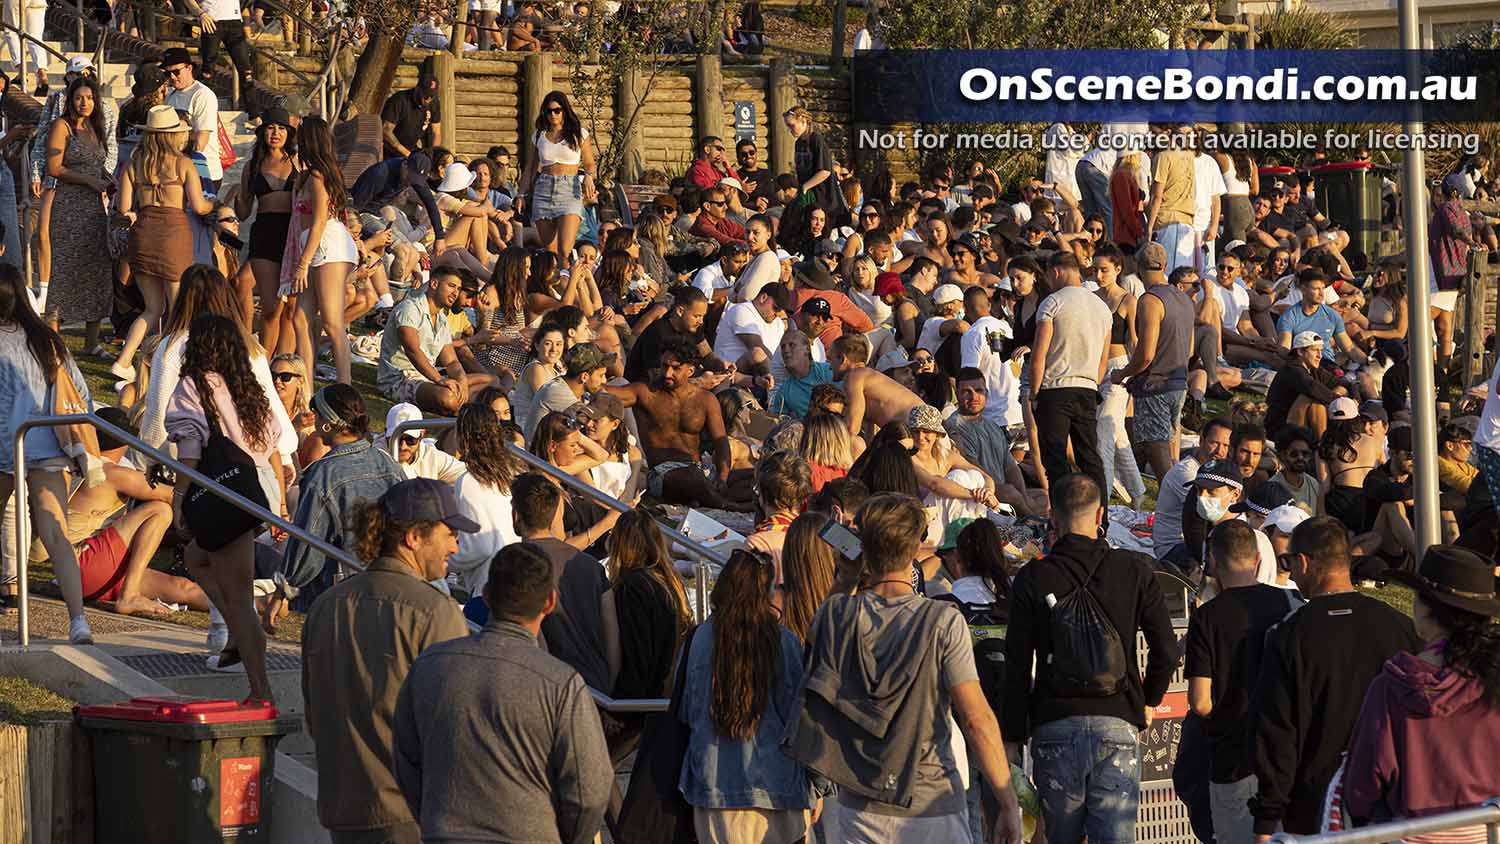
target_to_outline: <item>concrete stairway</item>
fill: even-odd
[[[233,105],[225,98],[220,98],[220,117],[231,138],[237,158],[236,164],[225,173],[224,185],[238,184],[239,176],[253,149],[255,127],[245,112],[233,109]],[[98,70],[103,94],[119,104],[130,98],[135,64],[107,60]],[[50,91],[64,91],[65,60],[49,55],[50,61],[46,71]],[[16,77],[18,69],[5,50],[0,50],[0,69],[10,75],[17,85],[22,85],[29,94],[34,81],[30,73],[24,82]],[[79,55],[93,57],[93,53],[80,53],[68,49],[68,42],[47,41],[46,44],[69,58]]]

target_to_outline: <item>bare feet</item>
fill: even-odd
[[[138,595],[122,598],[111,605],[107,602],[102,603],[105,608],[122,615],[162,619],[170,618],[171,613],[156,601]]]

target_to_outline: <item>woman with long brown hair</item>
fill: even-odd
[[[111,263],[105,244],[108,225],[103,196],[113,183],[105,168],[108,152],[106,145],[114,145],[114,139],[106,131],[99,85],[88,76],[80,76],[68,86],[63,114],[51,125],[46,142],[46,174],[57,181],[50,214],[49,243],[51,262],[50,278],[58,282],[45,301],[44,315],[55,328],[64,323],[85,322],[85,354],[97,356],[102,352],[98,339],[102,320],[109,317],[113,300]]]
[[[535,119],[533,142],[518,201],[529,209],[531,220],[544,247],[555,254],[565,269],[568,265],[583,215],[583,207],[596,201],[594,150],[587,131],[564,93],[554,90],[545,95]]]
[[[481,363],[496,370],[503,368],[518,376],[526,362],[528,343],[525,329],[529,321],[526,306],[527,269],[528,259],[526,250],[512,246],[502,251],[495,262],[488,284],[481,292],[478,302],[478,321],[480,328],[490,332],[493,340],[479,351],[477,358]]]
[[[181,372],[166,414],[166,428],[180,460],[194,468],[215,429],[243,451],[256,465],[256,473],[271,512],[285,514],[282,462],[274,457],[281,428],[272,412],[273,394],[262,388],[254,373],[243,327],[231,317],[206,313],[194,320],[189,330]],[[186,546],[184,560],[194,577],[226,619],[231,642],[217,660],[222,667],[242,657],[249,679],[250,699],[272,701],[273,695],[265,665],[265,638],[253,600],[254,559],[253,540],[255,530],[251,528],[212,552],[200,546],[197,537]],[[179,474],[173,499],[174,525],[196,535],[203,527],[186,523],[182,506],[192,480]]]
[[[712,590],[713,615],[695,631],[683,657],[687,662],[680,714],[691,730],[678,787],[692,807],[699,842],[788,844],[805,838],[815,804],[806,771],[780,751],[780,742],[794,713],[803,675],[802,645],[794,633],[780,624],[772,601],[773,569],[769,556],[742,549],[731,553]]]
[[[466,589],[476,596],[487,582],[490,562],[501,548],[521,540],[512,519],[511,482],[525,470],[525,464],[511,454],[506,446],[515,442],[512,438],[513,424],[502,422],[486,405],[466,404],[459,409],[455,426],[459,453],[465,462],[466,470],[453,485],[461,513],[477,522],[479,531],[459,534],[457,551],[449,558],[449,570],[457,574]]]
[[[250,233],[247,265],[254,290],[260,301],[261,343],[272,353],[277,352],[284,331],[291,326],[290,313],[283,298],[277,295],[292,215],[293,198],[300,172],[296,162],[297,137],[290,124],[290,117],[284,109],[274,108],[266,112],[258,129],[250,160],[242,171],[236,209],[241,219],[248,219],[253,210],[256,220]]]
[[[666,538],[650,514],[637,509],[620,517],[608,540],[608,576],[611,589],[605,600],[613,600],[619,625],[618,653],[608,654],[615,676],[613,696],[624,699],[663,697],[671,693],[669,686],[680,637],[693,620],[684,587],[674,567]]]
[[[828,517],[826,513],[807,511],[798,516],[788,529],[782,552],[783,583],[779,585],[779,599],[782,624],[802,641],[806,641],[813,617],[832,590],[836,566],[836,562],[832,548],[819,534]]]
[[[328,123],[320,117],[303,118],[298,137],[299,157],[304,167],[298,177],[293,211],[297,224],[289,229],[286,257],[282,265],[282,295],[297,295],[299,311],[294,317],[298,353],[311,369],[317,363],[313,326],[318,324],[331,342],[337,382],[350,384],[350,353],[344,313],[346,284],[358,260],[358,247],[342,221],[349,204]]]
[[[23,277],[14,264],[0,264],[0,360],[5,361],[6,374],[0,382],[0,447],[0,512],[4,512],[14,487],[14,473],[25,470],[29,501],[16,506],[29,506],[33,527],[48,553],[70,617],[69,638],[73,644],[92,644],[92,634],[84,615],[82,578],[77,556],[67,536],[68,472],[73,462],[64,455],[54,427],[35,427],[24,435],[26,466],[15,466],[15,427],[33,417],[53,414],[50,397],[57,374],[65,372],[85,404],[89,401],[88,386],[59,336],[33,311]],[[7,542],[0,573],[0,608],[12,607],[19,577],[26,574],[18,570],[13,543]]]
[[[131,278],[140,291],[145,311],[132,322],[117,360],[109,371],[122,380],[134,379],[133,358],[147,334],[157,329],[175,298],[182,275],[193,264],[193,232],[187,209],[205,217],[214,211],[215,204],[205,197],[200,177],[191,160],[182,153],[190,129],[171,106],[155,106],[147,116],[145,137],[120,175],[119,208],[130,224],[127,252]]]

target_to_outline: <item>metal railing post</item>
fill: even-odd
[[[1427,834],[1481,825],[1485,825],[1489,844],[1495,844],[1500,817],[1500,797],[1488,799],[1481,806],[1417,818],[1408,818],[1314,835],[1302,836],[1285,833],[1276,834],[1272,838],[1273,844],[1384,844]]]
[[[71,414],[36,417],[22,422],[16,429],[14,494],[17,498],[18,602],[20,616],[18,624],[21,647],[29,646],[29,596],[27,563],[29,548],[29,504],[26,495],[24,435],[32,428],[79,424],[89,424],[200,485],[207,491],[241,510],[256,516],[269,525],[281,530],[356,571],[362,571],[367,567],[346,550],[339,548],[218,483],[161,450],[149,445],[130,432],[92,414]]]
[[[701,623],[707,616],[709,561],[722,566],[728,561],[717,552],[675,529],[658,522],[658,526],[667,537],[683,547],[698,560],[694,569],[694,585],[697,602],[696,620]],[[630,512],[633,508],[551,465],[540,458],[507,442],[506,447],[512,455],[567,488],[578,492],[601,504],[623,513]],[[451,418],[430,418],[403,422],[385,434],[388,441],[407,430],[433,430],[451,427],[457,422]]]

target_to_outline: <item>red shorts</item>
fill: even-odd
[[[114,527],[108,527],[91,536],[78,546],[78,560],[81,572],[84,601],[114,601],[118,598],[127,566],[128,548]]]

